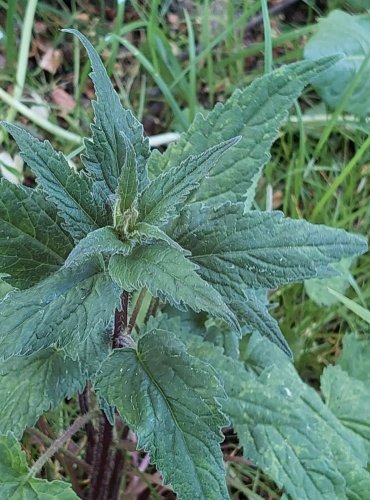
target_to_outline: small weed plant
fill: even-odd
[[[363,236],[284,217],[282,212],[257,210],[254,199],[256,185],[279,127],[307,83],[331,66],[335,58],[299,62],[279,69],[259,79],[246,89],[236,90],[225,104],[218,104],[205,118],[199,113],[187,132],[163,153],[150,150],[141,125],[122,105],[94,48],[80,32],[68,30],[81,40],[90,58],[97,101],[93,102],[95,118],[81,157],[83,171],[72,169],[65,156],[12,123],[1,123],[18,144],[23,159],[37,176],[37,189],[14,185],[3,179],[0,184],[0,262],[3,284],[7,288],[0,303],[0,490],[1,498],[110,499],[122,498],[123,453],[120,442],[129,429],[137,434],[137,447],[147,452],[164,480],[181,499],[229,499],[222,452],[223,428],[234,428],[245,456],[272,478],[293,499],[363,498],[370,489],[366,445],[359,434],[346,427],[315,391],[300,380],[291,362],[291,351],[268,308],[266,290],[311,278],[328,278],[336,274],[331,263],[366,252],[367,244]],[[71,398],[79,402],[80,414],[29,468],[19,441],[26,429],[33,426],[45,413]],[[84,449],[75,448],[76,462],[70,475],[71,484],[39,475],[53,455],[74,461],[63,445],[84,428]]]

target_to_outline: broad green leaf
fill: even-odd
[[[148,183],[146,163],[150,153],[148,139],[143,137],[143,127],[130,111],[123,108],[118,95],[114,89],[112,84],[100,59],[94,48],[84,35],[73,29],[62,30],[77,36],[87,51],[93,71],[90,75],[95,87],[97,101],[93,103],[95,115],[95,123],[91,126],[92,132],[92,141],[85,141],[86,151],[85,164],[96,180],[104,185],[108,192],[115,193],[124,164],[126,152],[126,146],[125,135],[131,144],[136,154],[139,189],[140,193]]]
[[[243,205],[227,203],[217,208],[205,206],[193,205],[183,212],[170,235],[174,239],[183,247],[191,251],[192,255],[191,260],[200,266],[199,272],[206,281],[232,300],[233,293],[241,287],[256,288],[273,288],[287,283],[301,281],[308,278],[331,276],[336,274],[329,264],[344,257],[361,254],[366,251],[368,245],[364,237],[350,234],[342,230],[311,224],[303,220],[295,220],[287,218],[279,211],[268,212],[252,211],[243,214]]]
[[[139,214],[139,221],[145,222],[149,224],[160,226],[171,218],[176,215],[177,211],[181,209],[189,195],[193,192],[212,167],[219,163],[224,164],[219,158],[225,158],[224,153],[232,147],[236,145],[241,137],[235,137],[227,141],[221,143],[197,155],[192,154],[176,165],[153,180],[141,195],[138,206]]]
[[[343,259],[339,262],[332,265],[333,268],[338,271],[339,275],[332,278],[306,280],[304,284],[305,290],[309,297],[317,304],[323,306],[331,306],[339,301],[327,288],[331,288],[338,292],[344,293],[350,285],[350,277],[351,275],[349,269],[354,259],[350,258]]]
[[[131,254],[127,256],[116,255],[111,258],[109,264],[109,272],[113,280],[124,290],[131,291],[145,286],[152,295],[156,296],[178,307],[190,306],[194,311],[205,311],[228,322],[234,329],[238,330],[238,325],[234,315],[224,303],[218,292],[204,281],[196,272],[197,266],[184,256],[182,252],[163,242],[159,242],[135,248]]]
[[[12,184],[3,178],[0,183],[0,272],[10,275],[4,279],[12,285],[18,288],[26,288],[35,284],[61,267],[66,257],[72,248],[72,243],[68,234],[63,231],[55,206],[43,198],[42,193],[37,189],[32,189]]]
[[[0,303],[0,314],[2,321],[0,332],[0,349],[1,357],[5,359],[18,354],[23,355],[53,346],[62,347],[74,360],[78,355],[78,348],[84,340],[106,330],[112,321],[115,308],[119,305],[120,292],[108,275],[101,268],[96,260],[92,260],[81,266],[74,268],[64,268],[28,290],[10,292]]]
[[[110,227],[104,227],[91,232],[83,239],[78,242],[66,259],[65,265],[68,266],[79,263],[96,255],[103,254],[113,255],[118,253],[123,254],[128,254],[133,246],[129,242],[120,240],[117,233]]]
[[[23,129],[2,121],[2,124],[15,139],[20,149],[22,158],[36,174],[38,182],[42,185],[51,201],[56,205],[60,216],[64,219],[66,228],[75,240],[79,240],[98,227],[107,225],[111,222],[105,206],[95,198],[92,180],[84,174],[77,173],[72,170],[63,154],[54,150],[48,141],[41,142]]]
[[[45,412],[56,407],[65,398],[70,398],[79,391],[83,390],[86,378],[81,372],[78,362],[66,357],[62,350],[49,348],[29,356],[15,357],[0,363],[0,397],[1,401],[0,414],[0,434],[6,434],[11,431],[17,439],[21,438],[25,428],[33,426],[39,417]]]
[[[254,196],[255,186],[263,168],[270,158],[268,151],[278,135],[279,128],[288,116],[288,112],[307,84],[316,76],[329,67],[335,59],[330,58],[312,63],[306,61],[282,67],[269,74],[257,79],[248,87],[242,90],[237,88],[225,104],[218,103],[206,118],[199,113],[187,132],[177,142],[170,146],[163,155],[155,154],[150,157],[148,165],[149,171],[154,167],[157,171],[159,163],[161,171],[177,166],[190,155],[197,155],[216,145],[237,135],[242,137],[237,146],[231,150],[216,167],[212,169],[207,177],[201,184],[196,193],[196,200],[218,203],[226,200],[237,201],[244,201],[246,196],[249,205]]]
[[[314,61],[322,57],[340,53],[344,55],[338,62],[314,80],[314,84],[323,100],[331,107],[335,108],[340,105],[349,86],[361,68],[361,74],[347,103],[344,110],[364,118],[370,113],[370,59],[369,55],[370,35],[370,17],[354,16],[339,10],[333,10],[327,18],[320,19],[317,32],[311,38],[305,48],[304,55],[306,59]]]
[[[135,152],[131,144],[123,133],[122,134],[125,144],[125,155],[121,172],[118,181],[117,193],[118,199],[117,205],[122,215],[137,201],[138,190],[137,167]]]
[[[321,389],[326,402],[327,406],[340,421],[364,440],[370,462],[370,387],[363,382],[352,377],[339,366],[330,366],[325,369],[321,379]]]
[[[364,335],[350,334],[343,337],[343,350],[338,361],[338,363],[341,367],[344,370],[352,377],[362,381],[368,385],[370,382],[370,372],[369,368],[370,350],[370,338],[368,334]]]
[[[212,368],[207,364],[187,354],[185,347],[172,332],[151,330],[150,326],[145,335],[140,338],[136,349],[123,349],[114,351],[103,365],[96,383],[96,389],[110,404],[115,405],[126,422],[138,434],[138,448],[143,448],[148,451],[151,459],[162,473],[164,482],[171,485],[180,498],[187,499],[221,500],[229,498],[225,481],[225,473],[219,444],[222,440],[220,428],[226,424],[219,402],[224,396],[223,390]]]
[[[313,500],[324,498],[333,499],[360,498],[363,491],[370,487],[370,475],[366,470],[366,452],[360,439],[342,425],[323,403],[315,391],[302,382],[291,364],[278,348],[257,334],[252,336],[246,358],[246,365],[225,356],[209,343],[200,342],[199,338],[182,332],[181,339],[186,345],[189,353],[212,365],[216,370],[223,381],[228,398],[223,401],[223,409],[231,419],[234,428],[244,449],[244,456],[255,463],[292,497]],[[254,368],[248,371],[249,365]]]
[[[25,454],[23,453],[19,444],[15,439],[8,437],[0,436],[0,497],[5,500],[78,500],[78,496],[73,491],[70,484],[60,481],[48,481],[41,479],[31,478],[27,479],[28,469]]]
[[[14,288],[5,281],[4,282],[4,278],[8,278],[10,276],[4,273],[0,273],[0,301],[11,291],[14,289]]]

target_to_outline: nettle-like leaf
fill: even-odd
[[[189,306],[195,311],[205,311],[228,322],[234,329],[239,330],[237,321],[234,315],[226,306],[219,293],[198,275],[196,271],[197,267],[177,249],[163,242],[158,242],[150,245],[137,247],[129,256],[116,255],[110,258],[109,267],[109,272],[113,280],[123,289],[132,291],[141,287],[146,287],[152,295],[156,296],[178,307]]]
[[[196,205],[188,207],[181,216],[170,235],[182,246],[192,252],[191,260],[199,265],[201,275],[221,292],[232,299],[234,291],[241,286],[252,288],[273,288],[287,283],[301,281],[307,278],[331,276],[336,273],[329,265],[340,258],[363,253],[367,250],[366,239],[361,236],[350,234],[342,230],[329,228],[321,225],[314,225],[302,220],[286,219],[281,212],[269,212],[251,211],[243,214],[243,205],[228,203],[216,208]]]
[[[288,112],[307,84],[319,74],[333,64],[336,59],[332,57],[313,62],[305,61],[282,67],[269,74],[257,79],[247,88],[235,91],[225,104],[218,103],[206,117],[199,113],[190,127],[187,133],[183,134],[180,140],[170,146],[163,155],[153,153],[148,162],[148,170],[166,170],[178,165],[190,155],[197,155],[222,142],[236,136],[241,136],[240,142],[209,174],[203,181],[196,193],[194,200],[210,203],[219,203],[227,200],[234,201],[246,201],[249,207],[254,196],[255,186],[264,166],[270,158],[268,151],[278,135],[279,128],[288,116]]]
[[[15,437],[21,438],[25,428],[33,426],[43,413],[54,408],[66,398],[70,398],[75,394],[83,390],[86,380],[78,362],[68,358],[62,350],[50,348],[28,356],[14,357],[6,361],[0,362],[0,397],[2,401],[0,411],[0,434],[13,433]]]
[[[77,268],[63,268],[52,276],[47,278],[30,289],[11,292],[0,303],[0,315],[2,319],[2,326],[0,330],[0,356],[5,359],[18,354],[25,355],[52,346],[63,347],[72,358],[77,359],[79,344],[87,338],[102,334],[112,321],[115,308],[119,306],[120,291],[113,282],[98,262],[93,260]]]
[[[165,483],[170,484],[181,498],[195,498],[211,500],[227,499],[228,495],[225,480],[225,473],[219,444],[222,439],[220,428],[228,423],[220,409],[220,401],[225,395],[212,367],[187,353],[185,347],[172,333],[153,329],[149,326],[147,331],[139,340],[136,348],[124,349],[114,352],[103,365],[96,383],[96,389],[110,404],[115,405],[122,416],[138,435],[138,447],[148,451],[152,460],[161,472]]]
[[[64,219],[65,227],[75,240],[79,240],[98,227],[108,225],[111,221],[105,204],[94,197],[93,181],[84,174],[80,174],[73,171],[63,154],[56,152],[48,141],[41,142],[21,128],[2,121],[2,124],[15,139],[20,149],[22,158],[36,174],[38,182],[42,185],[51,201],[57,206],[59,215]]]
[[[83,158],[87,169],[104,188],[107,193],[115,193],[118,186],[118,181],[125,164],[128,140],[135,153],[137,164],[137,172],[139,191],[143,190],[149,182],[147,174],[147,162],[150,152],[148,139],[143,137],[143,127],[130,111],[123,108],[118,95],[115,90],[97,53],[86,37],[76,30],[66,28],[65,32],[75,35],[81,42],[87,51],[91,63],[92,71],[90,75],[95,87],[97,101],[93,103],[95,122],[91,127],[92,133],[92,140],[85,141],[86,153]]]
[[[45,199],[42,191],[12,184],[3,178],[0,182],[0,268],[2,273],[10,275],[4,279],[17,288],[28,288],[59,269],[63,264],[66,257],[71,250],[73,244],[70,237],[61,227],[61,221],[57,214],[56,207]]]
[[[28,477],[28,468],[25,455],[22,451],[19,443],[12,438],[0,436],[0,495],[3,499],[46,500],[78,500],[78,496],[73,491],[70,484],[60,481],[49,481],[41,479],[31,478]]]
[[[244,455],[263,470],[293,498],[303,498],[313,500],[320,498],[363,498],[362,493],[370,486],[370,474],[366,471],[367,457],[363,444],[360,439],[342,425],[323,403],[315,391],[302,382],[292,366],[278,348],[257,334],[252,335],[247,351],[242,354],[246,364],[223,355],[221,350],[180,329],[175,332],[186,345],[189,353],[210,364],[215,368],[224,384],[228,398],[222,401],[223,409],[230,419],[244,449]],[[166,330],[166,320],[162,320],[160,327]]]
[[[162,174],[152,181],[142,194],[139,200],[138,211],[139,209],[139,221],[145,222],[150,224],[161,225],[175,215],[178,209],[181,209],[188,196],[198,187],[200,182],[208,173],[213,166],[218,163],[220,159],[228,149],[235,145],[240,139],[240,137],[236,137],[219,144],[195,156],[189,156],[180,163]]]

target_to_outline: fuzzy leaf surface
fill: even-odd
[[[270,158],[268,151],[278,135],[278,130],[288,117],[288,112],[307,84],[315,77],[330,66],[335,58],[328,58],[314,62],[305,61],[282,67],[269,74],[257,79],[247,88],[235,91],[225,104],[218,103],[206,117],[199,113],[186,133],[175,143],[170,146],[163,155],[156,153],[149,160],[149,170],[155,169],[166,170],[178,165],[190,155],[200,154],[213,146],[238,135],[242,137],[240,141],[217,166],[210,171],[209,176],[201,184],[196,193],[195,200],[219,203],[226,200],[244,201],[246,196],[249,203],[254,197],[255,186],[263,168]]]
[[[138,211],[139,209],[139,220],[146,223],[159,226],[168,220],[176,214],[177,210],[181,209],[189,195],[198,187],[200,182],[208,173],[212,167],[219,163],[221,157],[225,158],[224,156],[225,152],[239,141],[240,137],[234,137],[229,140],[216,145],[197,155],[192,154],[179,163],[153,180],[143,193],[139,200]]]
[[[130,255],[126,256],[118,255],[111,257],[109,264],[109,272],[113,280],[124,290],[131,291],[145,286],[152,295],[159,297],[163,300],[179,307],[189,306],[195,311],[203,310],[214,316],[222,319],[229,323],[232,327],[238,330],[238,325],[234,315],[224,303],[219,293],[196,273],[197,266],[188,259],[177,249],[162,242],[157,242],[146,246],[136,247]]]
[[[360,380],[366,384],[370,384],[370,372],[369,368],[370,350],[370,343],[368,335],[348,334],[343,337],[343,349],[340,357],[338,363],[352,378]]]
[[[79,391],[83,390],[86,379],[81,372],[78,362],[66,357],[62,350],[49,348],[28,356],[14,357],[6,361],[0,362],[0,397],[2,402],[0,410],[0,434],[6,434],[11,431],[17,439],[21,438],[25,428],[34,426],[38,418],[45,412],[56,407],[65,398],[70,398]]]
[[[129,253],[131,246],[128,242],[124,242],[119,239],[117,234],[112,227],[103,227],[105,228],[100,228],[90,233],[76,245],[68,256],[65,263],[67,267],[85,260],[97,255],[102,254],[114,255],[118,253],[123,254]]]
[[[188,333],[180,332],[182,341],[186,344],[189,353],[212,365],[216,370],[223,381],[228,398],[223,402],[223,409],[230,418],[244,449],[244,456],[255,463],[292,497],[313,500],[318,498],[337,499],[355,498],[363,500],[362,493],[370,487],[370,475],[366,470],[367,457],[363,444],[360,439],[342,425],[323,403],[315,391],[302,382],[286,357],[278,348],[257,334],[253,335],[248,347],[248,351],[244,355],[246,365],[225,356],[211,344],[202,342],[196,337]]]
[[[91,127],[92,131],[92,141],[85,141],[86,150],[85,163],[88,170],[93,174],[95,179],[104,186],[108,193],[115,193],[118,185],[118,180],[123,170],[126,154],[126,144],[125,135],[135,151],[137,163],[137,168],[139,191],[143,190],[148,183],[146,163],[150,153],[148,138],[144,138],[142,125],[129,110],[124,109],[121,104],[120,99],[109,78],[102,62],[94,48],[84,35],[73,29],[67,29],[63,31],[76,35],[87,51],[91,64],[92,70],[90,76],[94,84],[97,101],[93,103],[95,122]]]
[[[243,214],[243,205],[227,203],[217,208],[205,206],[193,205],[183,212],[170,235],[174,239],[183,247],[191,251],[192,255],[191,260],[200,266],[199,272],[206,281],[232,300],[234,290],[238,291],[239,287],[260,288],[273,288],[287,283],[301,281],[307,278],[331,276],[334,272],[330,266],[331,263],[345,257],[364,253],[367,248],[367,242],[363,237],[350,234],[342,230],[311,224],[303,220],[286,219],[280,211],[270,212],[251,211]]]
[[[73,491],[70,484],[60,481],[49,481],[41,479],[31,478],[26,481],[28,470],[25,454],[22,451],[18,442],[10,437],[0,436],[0,494],[1,498],[9,500],[78,500],[79,497]]]
[[[109,216],[104,205],[95,198],[92,179],[83,174],[76,173],[72,170],[63,154],[56,152],[48,141],[42,142],[32,136],[22,128],[3,122],[1,123],[14,138],[19,146],[22,158],[36,174],[38,182],[42,185],[49,198],[57,207],[59,215],[64,219],[66,228],[73,238],[78,241],[91,231],[110,223]]]
[[[62,228],[55,206],[44,198],[39,190],[19,186],[2,179],[0,183],[0,268],[2,272],[10,275],[5,281],[18,288],[26,288],[31,286],[56,271],[61,267],[73,244],[70,237]]]
[[[150,453],[150,457],[162,474],[165,483],[171,485],[180,498],[189,499],[219,500],[229,498],[225,481],[225,473],[219,444],[222,440],[220,428],[226,424],[218,400],[224,397],[223,390],[212,368],[207,364],[187,354],[184,344],[175,338],[174,333],[152,330],[139,339],[137,349],[122,349],[114,352],[102,366],[101,374],[96,383],[97,390],[109,403],[116,406],[121,415],[138,436],[138,449],[143,448]]]
[[[2,319],[2,326],[0,330],[0,347],[1,357],[5,359],[18,354],[23,355],[53,346],[63,347],[69,355],[75,359],[78,354],[78,347],[83,340],[105,330],[112,320],[115,307],[119,304],[120,291],[105,272],[101,268],[97,261],[90,261],[83,266],[76,268],[64,268],[31,288],[26,290],[10,292],[0,303],[0,315]]]
[[[131,207],[137,200],[138,190],[137,167],[136,157],[135,152],[131,144],[124,135],[125,147],[125,156],[123,166],[118,181],[117,193],[119,202],[119,207],[122,214]]]

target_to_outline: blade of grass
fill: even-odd
[[[264,68],[265,74],[272,72],[272,45],[271,28],[267,0],[261,0],[261,4],[263,20],[264,32]]]
[[[347,297],[336,291],[328,287],[328,291],[333,295],[346,307],[354,313],[359,317],[369,324],[370,324],[370,311],[366,309],[357,303]]]
[[[370,146],[370,134],[365,141],[357,151],[338,176],[329,187],[325,193],[316,205],[312,213],[311,220],[315,221],[325,206],[335,193],[337,189],[344,181],[352,171],[353,169],[361,159]]]
[[[124,18],[125,4],[125,0],[117,0],[117,11],[114,23],[114,29],[113,34],[119,35],[121,29],[123,24]],[[106,67],[108,75],[112,76],[113,69],[117,56],[118,49],[119,45],[117,39],[112,39],[111,51],[108,62]]]
[[[184,10],[184,13],[187,27],[188,39],[189,61],[190,70],[189,73],[189,94],[188,98],[189,112],[189,118],[191,123],[195,117],[197,98],[197,89],[196,85],[197,73],[197,68],[195,60],[196,58],[196,54],[195,39],[194,32],[191,20],[187,10]]]
[[[6,45],[5,49],[6,53],[6,65],[9,70],[13,70],[15,64],[16,56],[16,45],[14,23],[15,19],[18,0],[14,0],[9,2],[7,6],[6,23]]]

